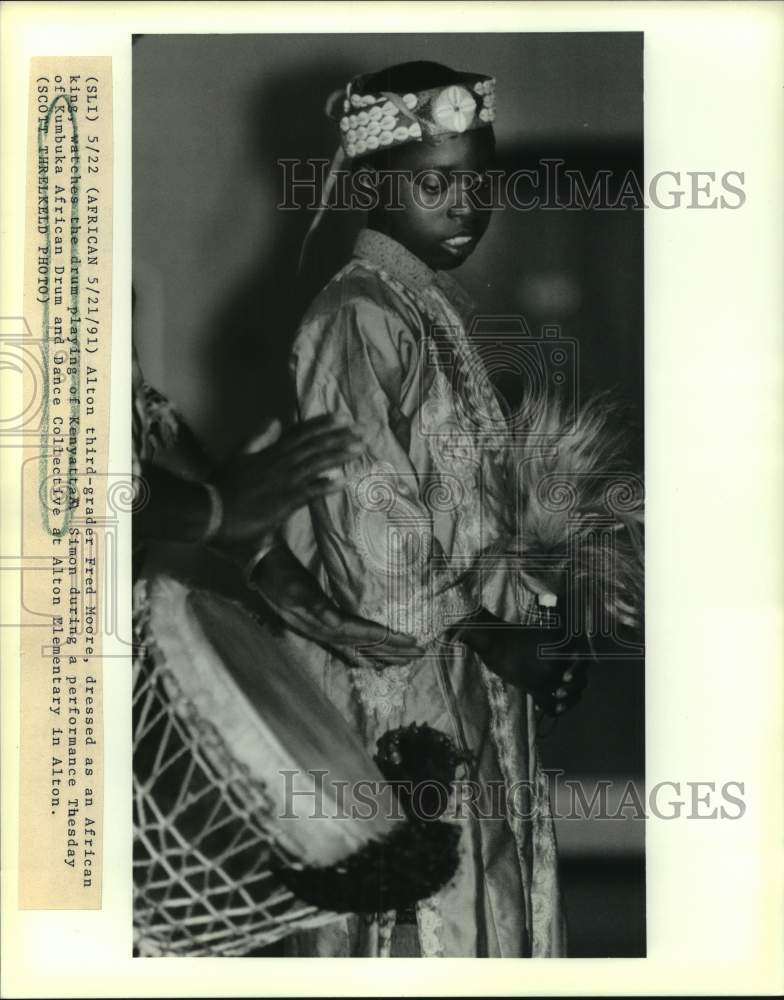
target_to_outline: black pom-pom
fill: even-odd
[[[450,789],[458,765],[468,760],[468,755],[459,751],[447,735],[427,725],[412,724],[389,732],[378,740],[375,760],[384,776],[395,788],[410,821],[403,823],[388,837],[370,843],[339,864],[330,867],[294,866],[278,868],[276,875],[298,898],[321,909],[336,912],[375,913],[393,909],[402,911],[437,891],[455,875],[459,861],[459,827],[437,820],[447,807]]]
[[[459,751],[447,735],[425,724],[414,724],[389,731],[377,741],[377,753],[374,758],[383,775],[393,786],[403,807],[411,819],[417,822],[425,822],[439,818],[447,808],[451,784],[454,780],[457,766],[469,759],[468,755]]]
[[[370,843],[339,864],[329,867],[285,867],[277,869],[276,875],[298,898],[323,910],[337,912],[374,913],[403,909],[439,890],[454,876],[458,866],[460,829],[455,825],[439,822],[418,825],[405,821],[388,837]]]

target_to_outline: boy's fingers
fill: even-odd
[[[569,682],[561,681],[554,689],[536,698],[537,703],[547,714],[558,715],[571,708],[580,701],[585,685],[584,679],[575,674],[573,680]]]
[[[582,691],[587,683],[587,672],[584,664],[579,662],[570,664],[562,674],[561,683],[571,691]]]
[[[558,701],[557,705],[561,707],[561,712],[572,708],[581,700],[582,694],[582,689],[570,692],[565,698]]]
[[[538,707],[544,712],[549,715],[555,715],[557,703],[554,698],[548,695],[536,696],[535,701]]]

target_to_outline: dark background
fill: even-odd
[[[283,198],[279,158],[332,158],[338,140],[322,112],[327,95],[354,75],[412,59],[428,59],[497,77],[498,113],[496,128],[501,168],[535,168],[545,158],[564,160],[562,169],[581,170],[589,184],[598,170],[611,170],[614,193],[630,170],[642,179],[643,149],[642,35],[637,33],[523,34],[142,36],[135,40],[133,74],[133,263],[137,302],[134,335],[147,379],[171,397],[216,457],[236,446],[286,403],[285,360],[297,320],[320,283],[343,263],[362,218],[331,213],[317,236],[306,275],[297,280],[296,265],[302,239],[312,217],[308,211],[282,212],[275,207]],[[609,388],[628,404],[637,458],[641,458],[643,392],[643,216],[639,210],[540,209],[497,212],[484,242],[456,276],[468,287],[483,315],[522,317],[533,338],[547,325],[575,347],[573,376],[578,396]],[[641,820],[558,823],[572,956],[629,956],[645,954],[644,838]],[[644,769],[644,675],[639,659],[605,661],[594,667],[584,699],[542,742],[543,763],[591,786],[599,779],[613,779],[618,795],[629,780],[642,789]],[[510,397],[520,390],[513,371],[500,381]],[[557,197],[565,203],[569,188],[562,185]]]

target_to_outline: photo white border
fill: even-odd
[[[747,812],[741,821],[647,821],[648,958],[632,960],[388,960],[383,969],[363,959],[131,959],[131,778],[130,669],[108,660],[105,672],[106,799],[104,902],[101,912],[19,912],[16,908],[16,826],[18,794],[18,634],[2,629],[3,794],[2,891],[3,995],[7,997],[333,995],[536,995],[755,994],[784,992],[782,873],[782,708],[784,697],[782,674],[782,440],[784,275],[784,7],[775,3],[308,3],[5,3],[0,11],[2,160],[2,273],[0,317],[21,314],[26,89],[30,56],[41,54],[111,54],[115,84],[114,313],[111,437],[113,471],[130,470],[131,102],[131,33],[415,31],[643,31],[645,35],[645,177],[662,170],[743,170],[747,202],[736,211],[647,210],[645,223],[647,523],[647,784],[663,780],[744,780]],[[15,552],[19,501],[12,454],[0,449],[3,494],[2,553]],[[1,592],[4,621],[13,615],[19,592],[4,572]],[[130,544],[122,552],[128,582],[126,636],[130,630]]]

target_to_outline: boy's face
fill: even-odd
[[[479,202],[489,203],[489,192],[481,187],[486,171],[492,166],[495,150],[492,128],[485,128],[446,137],[437,144],[410,143],[395,150],[393,171],[401,173],[395,180],[394,199],[401,208],[381,208],[372,213],[371,224],[399,242],[434,270],[447,270],[459,266],[472,253],[486,231],[490,220],[490,210],[479,207]],[[382,200],[390,198],[391,190],[388,180],[379,187]]]

